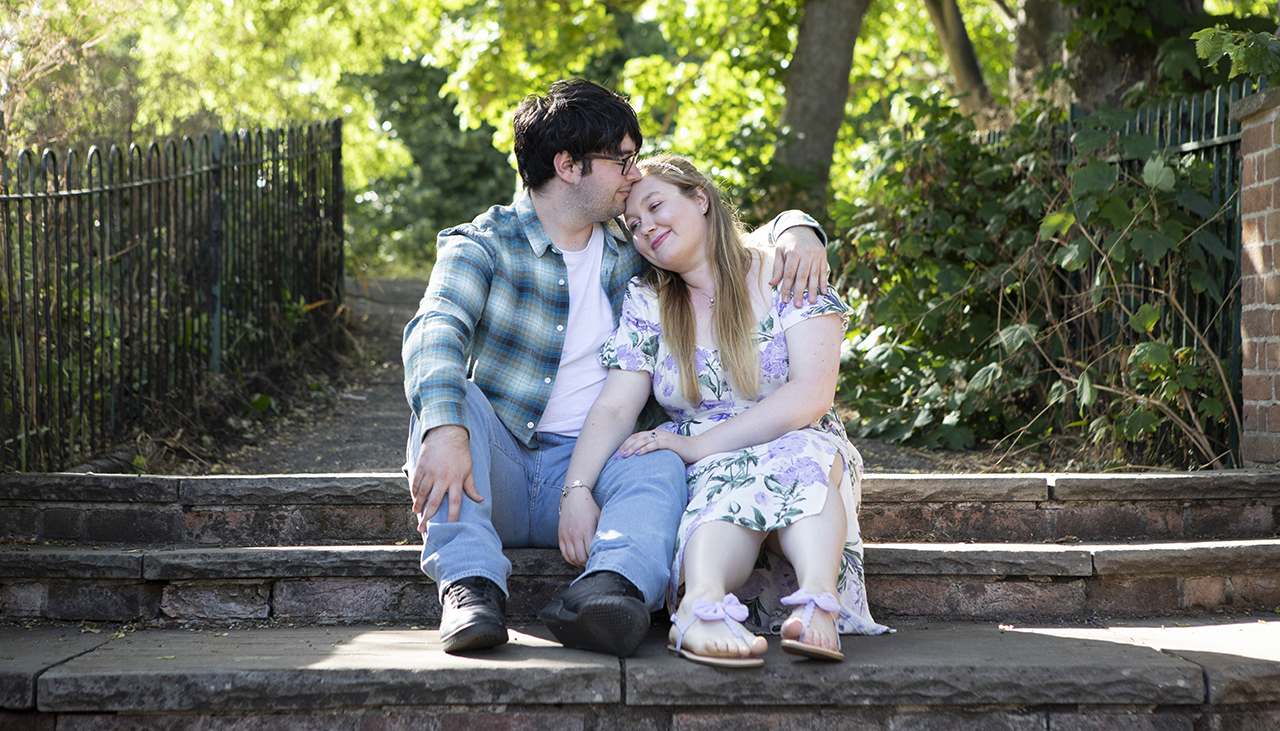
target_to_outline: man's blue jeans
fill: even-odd
[[[472,382],[467,383],[467,405],[473,480],[484,501],[478,504],[464,495],[457,522],[447,523],[447,503],[429,521],[422,556],[422,570],[442,588],[459,579],[477,576],[491,580],[507,593],[507,579],[512,569],[501,548],[534,547],[558,548],[559,500],[575,438],[541,433],[535,450],[521,445],[498,419],[484,394]],[[584,575],[604,570],[620,573],[640,589],[650,610],[659,609],[665,597],[677,529],[688,498],[683,462],[673,453],[665,450],[623,459],[610,459],[592,490],[601,513]],[[423,435],[415,415],[411,421],[404,472],[413,475]]]

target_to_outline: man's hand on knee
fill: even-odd
[[[458,518],[463,493],[476,503],[483,501],[475,486],[472,475],[472,463],[469,450],[469,433],[463,426],[447,425],[431,429],[422,442],[414,471],[409,479],[414,513],[419,516],[418,532],[425,532],[428,519],[436,514],[443,502],[447,501],[448,509],[447,522],[455,522]]]

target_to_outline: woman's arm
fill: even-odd
[[[840,348],[845,329],[842,318],[834,313],[802,321],[787,329],[785,333],[789,356],[789,381],[758,403],[698,436],[689,437],[658,431],[656,440],[647,432],[626,439],[619,450],[625,455],[647,453],[656,449],[671,449],[687,463],[695,462],[709,455],[766,443],[787,433],[810,425],[830,409],[837,384]]]
[[[619,445],[630,435],[651,391],[652,377],[648,371],[629,371],[610,369],[602,390],[590,409],[575,445],[565,477],[566,486],[578,481],[592,489],[574,488],[563,498],[558,532],[560,549],[567,562],[584,567],[599,518],[599,510],[591,493],[607,460],[616,453]]]

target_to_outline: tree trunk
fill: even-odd
[[[974,114],[994,107],[994,101],[987,86],[956,0],[923,0],[938,36],[941,45],[948,59],[955,82],[955,93],[960,96],[960,107],[968,114]]]
[[[1156,83],[1156,64],[1158,49],[1150,43],[1138,43],[1127,36],[1103,45],[1090,37],[1082,38],[1067,61],[1071,68],[1071,86],[1083,113],[1092,113],[1103,107],[1121,108],[1123,95],[1140,82],[1144,82],[1152,89]],[[1182,10],[1191,15],[1203,14],[1203,0],[1178,0]],[[1156,37],[1170,37],[1168,27],[1162,27],[1162,18],[1152,14],[1151,19]],[[1065,12],[1069,24],[1074,23],[1079,8],[1073,6]]]
[[[1065,50],[1061,37],[1054,38],[1069,31],[1069,20],[1064,14],[1062,5],[1056,0],[1024,0],[1016,18],[1015,45],[1010,82],[1016,98],[1025,99],[1037,96],[1036,78],[1045,67],[1064,61]]]
[[[786,74],[786,97],[781,119],[782,134],[775,146],[774,163],[766,183],[769,193],[762,208],[798,207],[825,221],[827,184],[836,141],[844,119],[854,49],[870,0],[807,0],[798,32],[797,45]]]

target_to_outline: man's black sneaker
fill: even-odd
[[[650,614],[637,587],[621,575],[611,571],[601,571],[582,578],[556,597],[540,611],[539,617],[555,637],[566,647],[587,650],[622,657],[629,657],[646,637],[650,624]]]
[[[442,614],[440,626],[440,638],[445,652],[454,653],[487,649],[501,645],[509,641],[505,621],[505,597],[499,587],[492,581],[479,577],[468,577],[453,582],[446,587],[442,603]]]

